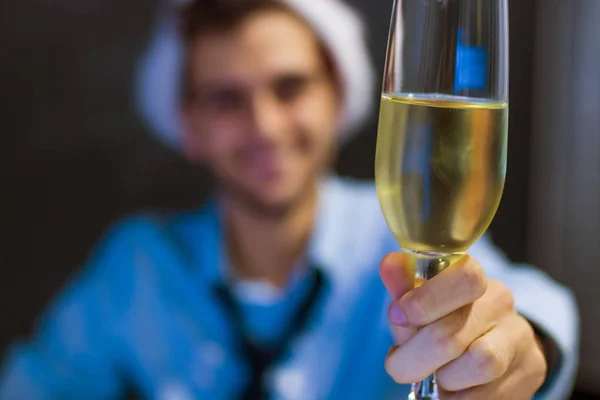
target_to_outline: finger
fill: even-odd
[[[504,376],[514,362],[515,356],[520,347],[521,343],[533,343],[531,334],[528,329],[526,321],[522,321],[516,316],[508,318],[489,332],[472,343],[464,354],[457,359],[444,366],[436,372],[439,385],[447,391],[457,391],[487,384],[497,380]]]
[[[454,391],[485,384],[497,379],[504,374],[512,363],[516,353],[523,344],[530,343],[526,340],[532,338],[532,328],[526,320],[514,313],[514,302],[512,294],[505,285],[497,281],[490,281],[487,293],[481,300],[475,303],[475,314],[483,312],[490,312],[496,314],[491,317],[494,321],[500,319],[500,323],[496,324],[484,335],[471,343],[465,353],[455,360],[440,368],[437,373],[439,385],[448,390]]]
[[[516,356],[514,364],[505,375],[499,379],[490,383],[483,385],[474,387],[460,392],[448,392],[442,389],[440,397],[444,400],[485,400],[489,399],[500,400],[530,400],[540,388],[544,381],[545,377],[545,361],[544,356],[537,346],[530,346],[524,351]]]
[[[391,253],[384,258],[380,264],[380,276],[384,285],[393,300],[401,297],[414,287],[414,277],[412,273],[409,269],[405,253]]]
[[[473,342],[494,328],[497,322],[514,313],[513,309],[512,296],[503,284],[492,280],[488,291],[482,298],[421,329],[402,346],[395,349],[386,359],[386,368],[389,374],[399,383],[408,383],[420,380],[461,356]],[[407,364],[406,360],[416,360]]]
[[[388,292],[393,300],[400,298],[414,287],[414,275],[409,267],[404,253],[392,253],[385,257],[380,264],[380,274],[382,281]],[[401,325],[403,314],[398,315],[397,311],[394,307],[390,307],[389,312],[389,317],[393,335],[396,345],[402,345],[416,333],[417,329],[412,327],[402,327]]]
[[[535,392],[525,391],[521,389],[518,389],[519,386],[513,377],[506,377],[508,378],[490,384],[458,392],[447,392],[443,390],[440,390],[440,399],[443,400],[505,400],[531,400]]]
[[[419,287],[408,292],[401,298],[393,303],[393,312],[398,318],[399,325],[418,327],[427,325],[477,300],[485,293],[487,286],[487,278],[480,264],[473,257],[465,256],[459,261]]]

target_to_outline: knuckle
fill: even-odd
[[[548,367],[546,358],[540,346],[538,346],[535,331],[529,322],[523,316],[518,316],[521,323],[522,334],[521,339],[523,341],[530,344],[531,351],[529,357],[526,357],[523,362],[526,363],[525,368],[530,371],[530,379],[536,386],[536,390],[543,385],[546,379],[548,371]]]
[[[420,296],[421,291],[413,291],[408,298],[401,300],[402,305],[401,306],[406,313],[406,317],[409,323],[415,325],[423,325],[431,322],[430,318],[424,298],[424,296]]]
[[[500,281],[491,281],[490,284],[494,288],[495,300],[499,305],[505,309],[509,310],[513,310],[515,301],[513,293],[506,284]]]
[[[487,278],[483,269],[474,259],[470,258],[469,257],[461,269],[459,279],[467,288],[468,292],[475,298],[482,297],[487,288]]]
[[[536,341],[536,335],[534,330],[531,324],[521,315],[515,314],[517,321],[518,325],[516,325],[520,330],[521,340],[522,340],[528,343],[534,344]],[[539,350],[538,346],[533,346],[538,350]]]
[[[498,395],[498,400],[527,400],[532,399],[533,395],[533,393],[523,393],[523,391],[519,392],[508,391],[508,392],[503,393]]]
[[[424,328],[425,332],[429,339],[438,357],[446,363],[457,358],[462,354],[463,354],[467,346],[461,338],[452,330],[445,326],[436,326],[432,325]]]
[[[467,354],[470,359],[475,370],[482,380],[489,382],[497,379],[503,375],[508,368],[508,360],[500,352],[496,351],[492,345],[487,340],[481,339],[472,344],[468,349]]]
[[[544,383],[546,379],[548,371],[547,361],[544,355],[540,349],[536,349],[533,357],[535,364],[533,371],[533,376],[532,378],[536,386],[536,390],[540,388]]]

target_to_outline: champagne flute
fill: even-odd
[[[434,276],[462,257],[471,245],[484,234],[494,217],[503,192],[506,170],[508,112],[508,0],[394,0],[383,85],[378,133],[375,176],[379,201],[388,226],[409,258],[418,285]],[[414,385],[409,399],[438,399],[435,374]]]

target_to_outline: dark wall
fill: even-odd
[[[178,208],[201,204],[208,188],[206,174],[185,164],[180,158],[151,139],[132,110],[132,73],[155,19],[156,1],[138,0],[69,1],[37,0],[4,1],[0,2],[0,107],[3,125],[0,137],[0,181],[2,185],[0,215],[0,255],[3,277],[0,281],[0,355],[15,337],[28,333],[35,317],[72,272],[77,270],[107,225],[119,217],[143,208]],[[511,4],[511,121],[508,178],[504,199],[492,228],[496,242],[515,260],[524,260],[525,242],[531,89],[530,85],[535,2],[514,0]],[[361,178],[372,178],[377,124],[374,118],[360,137],[344,149],[338,167],[340,173]],[[370,34],[374,58],[382,70],[392,0],[353,0],[370,21]]]
[[[26,333],[34,317],[63,282],[84,260],[89,249],[109,223],[118,217],[143,207],[184,205],[201,201],[205,185],[188,183],[203,180],[202,174],[184,165],[179,158],[152,141],[132,112],[131,95],[132,71],[154,21],[154,2],[135,0],[74,1],[28,0],[2,3],[0,13],[0,106],[3,121],[0,151],[2,193],[0,213],[1,258],[4,272],[0,290],[0,352],[14,335]]]
[[[532,157],[532,168],[530,188],[531,199],[529,235],[532,239],[528,250],[528,256],[573,290],[577,298],[581,323],[580,358],[578,380],[580,387],[600,393],[600,323],[600,310],[598,306],[598,283],[600,279],[600,260],[597,255],[600,247],[600,115],[598,108],[600,101],[600,23],[600,2],[593,0],[566,2],[559,0],[538,0],[534,95]]]

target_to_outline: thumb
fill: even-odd
[[[393,304],[395,300],[399,299],[415,287],[415,282],[413,269],[407,256],[403,253],[391,253],[384,258],[380,265],[380,277],[390,296]],[[405,327],[406,321],[405,315],[402,309],[397,306],[389,309],[389,319],[395,341],[397,345],[402,345],[412,337],[418,330],[413,327]]]

